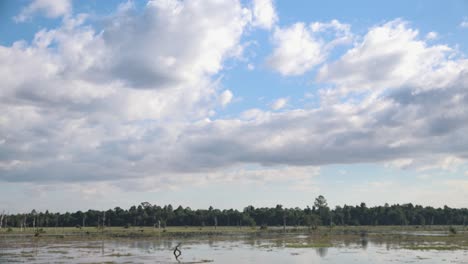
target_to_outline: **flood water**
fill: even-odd
[[[296,248],[287,247],[289,241],[307,241],[307,235],[297,235],[290,237],[251,237],[247,236],[222,238],[218,237],[193,238],[185,239],[160,238],[148,239],[107,239],[103,240],[69,239],[57,239],[3,238],[0,242],[0,263],[179,263],[174,257],[173,249],[180,242],[182,254],[179,258],[180,263],[223,263],[229,264],[240,263],[361,263],[460,263],[468,263],[468,250],[464,249],[450,250],[413,250],[404,248],[412,241],[385,241],[359,237],[342,239],[334,239],[331,247],[318,247]]]

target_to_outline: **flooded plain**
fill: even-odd
[[[443,239],[449,235],[434,233],[412,233],[384,235],[351,235],[331,236],[308,234],[256,234],[250,234],[223,236],[191,236],[183,238],[169,237],[134,238],[87,238],[79,237],[57,238],[42,238],[14,236],[10,237],[3,236],[0,240],[0,263],[224,263],[228,264],[241,263],[422,263],[468,263],[468,249],[464,235],[456,243],[452,243],[450,239]],[[182,254],[177,261],[173,254],[174,247],[180,243]]]

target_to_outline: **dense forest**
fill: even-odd
[[[31,213],[21,214],[0,214],[0,227],[36,227],[103,226],[240,226],[304,226],[315,227],[322,225],[466,225],[468,221],[468,208],[456,209],[447,207],[441,208],[426,207],[410,204],[402,204],[367,207],[365,203],[355,206],[337,206],[333,209],[328,208],[326,199],[322,196],[318,196],[312,207],[300,208],[285,208],[281,205],[271,208],[247,206],[241,211],[233,209],[221,210],[212,208],[192,210],[191,208],[179,206],[175,208],[171,205],[159,206],[144,202],[137,206],[133,206],[127,210],[118,207],[105,211],[89,210],[85,212],[79,211],[72,213],[65,213],[37,212],[33,209]]]

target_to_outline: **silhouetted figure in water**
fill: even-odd
[[[179,243],[175,248],[173,252],[174,255],[177,261],[180,262],[178,259],[178,258],[181,254],[181,252],[179,248],[181,245],[181,243]]]

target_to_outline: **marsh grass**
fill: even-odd
[[[330,243],[314,243],[308,244],[299,243],[295,244],[286,244],[286,247],[289,248],[325,248],[332,247],[334,246]]]
[[[165,227],[166,232],[152,227],[107,227],[103,229],[98,229],[94,227],[74,228],[43,228],[44,232],[38,237],[34,237],[33,229],[22,232],[18,229],[13,228],[10,232],[0,230],[0,248],[4,247],[12,250],[16,250],[18,258],[25,260],[36,256],[34,251],[27,251],[23,249],[35,247],[41,249],[48,254],[58,255],[63,259],[75,253],[82,254],[100,255],[105,241],[121,241],[125,243],[135,241],[152,241],[159,240],[163,241],[180,240],[189,242],[185,249],[190,250],[190,243],[196,243],[202,241],[209,244],[213,250],[217,250],[216,243],[242,240],[247,245],[255,247],[259,250],[276,251],[288,248],[317,248],[349,248],[353,249],[366,247],[368,241],[375,245],[384,245],[388,248],[426,251],[435,250],[439,251],[462,250],[468,250],[468,232],[464,226],[452,226],[457,232],[452,235],[448,226],[435,226],[431,227],[413,226],[350,226],[320,227],[315,230],[310,230],[306,227],[298,227],[282,229],[282,227],[269,227],[265,229],[245,227],[220,227],[216,229],[209,227],[183,227]],[[108,257],[136,257],[116,252],[106,252]],[[172,246],[162,244],[156,247],[150,248],[147,251],[166,250]],[[2,260],[2,254],[0,254],[0,263]],[[11,257],[3,255],[6,259]],[[229,250],[233,249],[229,244]]]
[[[307,227],[288,227],[283,231],[283,227],[269,226],[268,228],[254,227],[239,227],[231,226],[227,227],[219,226],[215,229],[214,227],[206,227],[201,228],[197,226],[191,227],[181,226],[179,227],[168,227],[161,229],[150,227],[107,227],[100,229],[93,227],[82,227],[81,229],[74,227],[57,228],[49,227],[45,227],[41,228],[41,237],[51,237],[64,238],[70,236],[93,237],[99,236],[100,237],[106,236],[113,237],[141,237],[164,236],[215,235],[257,234],[278,234],[291,233],[314,234],[319,234],[323,236],[327,236],[347,234],[365,236],[379,234],[393,234],[401,232],[438,232],[442,234],[449,234],[468,233],[468,228],[461,226],[365,226],[335,226],[331,228],[322,226],[312,231]],[[37,230],[30,228],[23,232],[18,228],[10,228],[11,232],[4,229],[0,230],[0,236],[30,236],[35,234]]]
[[[419,245],[415,246],[410,246],[404,247],[404,249],[413,250],[459,250],[463,249],[462,247],[453,245],[448,245],[444,246],[438,245]]]
[[[113,253],[106,256],[113,257],[128,257],[133,255],[130,253]]]
[[[48,250],[47,253],[52,254],[68,254],[69,252],[65,250]]]

